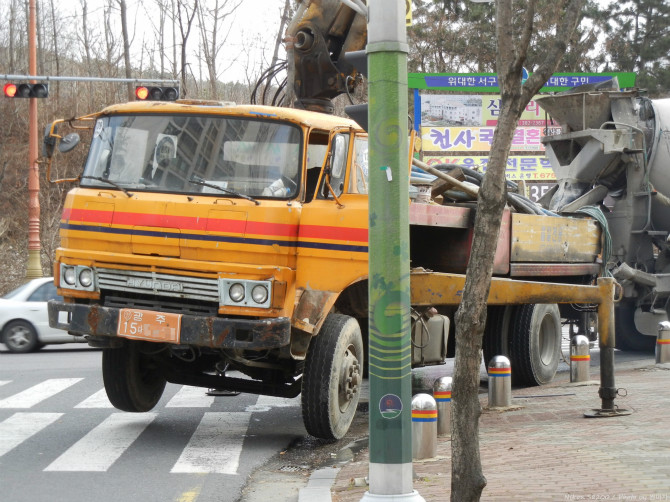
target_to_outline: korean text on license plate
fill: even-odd
[[[182,314],[167,313],[133,309],[121,309],[119,313],[117,332],[118,336],[131,339],[173,343],[179,343],[180,339],[181,318]]]

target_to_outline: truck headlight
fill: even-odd
[[[67,285],[74,286],[76,279],[75,268],[70,266],[63,266],[62,272],[61,276]]]
[[[88,268],[85,268],[80,271],[79,276],[79,282],[83,287],[87,288],[91,286],[93,282],[93,274],[92,270]]]
[[[87,291],[94,291],[96,287],[95,272],[91,267],[80,265],[73,266],[73,265],[60,264],[60,287],[63,288]]]
[[[219,290],[220,304],[230,306],[242,306],[260,308],[270,308],[272,295],[272,280],[251,280],[229,279],[219,278]]]
[[[259,304],[263,304],[267,301],[268,297],[268,291],[266,287],[261,284],[257,284],[259,285],[254,286],[252,290],[252,298],[255,303]]]
[[[239,302],[243,300],[245,296],[245,287],[240,283],[235,283],[230,286],[229,291],[229,298],[235,302]]]

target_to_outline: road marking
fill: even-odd
[[[214,401],[215,397],[206,395],[206,389],[198,387],[187,386],[183,386],[166,405],[167,408],[209,408]]]
[[[251,414],[244,412],[206,412],[196,430],[171,471],[173,473],[204,473],[237,474],[239,463],[239,458],[242,451],[244,437],[247,431]]]
[[[10,383],[12,381],[8,381],[0,380],[0,386]]]
[[[256,404],[245,407],[245,412],[265,412],[278,407],[300,407],[300,397],[292,398],[284,398],[260,395],[257,400]]]
[[[108,470],[112,465],[137,438],[156,417],[156,413],[135,414],[131,413],[114,413],[108,417],[99,425],[93,429],[49,465],[44,471],[88,471],[103,472]]]
[[[75,408],[113,408],[113,406],[108,399],[107,394],[104,388],[103,388],[75,406]]]
[[[65,378],[61,379],[50,379],[43,382],[7,398],[0,400],[0,408],[10,408],[25,409],[30,408],[64,390],[82,380],[82,378]]]
[[[0,423],[0,457],[11,450],[61,417],[64,413],[36,413],[18,412]]]
[[[201,492],[201,487],[196,487],[181,494],[175,502],[195,502],[200,494]]]

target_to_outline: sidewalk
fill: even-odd
[[[482,494],[482,501],[512,501],[624,500],[631,501],[670,500],[670,364],[654,365],[652,359],[633,363],[616,364],[616,385],[622,395],[615,400],[616,406],[633,411],[632,415],[612,418],[584,418],[583,413],[600,407],[597,381],[588,385],[570,384],[568,373],[558,374],[555,383],[542,387],[513,389],[512,409],[504,412],[486,410],[487,394],[480,394],[483,411],[480,422],[480,448],[483,471],[488,483]],[[451,441],[440,437],[436,459],[414,462],[415,479],[414,488],[427,501],[448,501],[450,497],[451,467]],[[331,489],[332,501],[337,502],[359,502],[368,486],[357,486],[368,474],[368,450],[366,449],[339,470]],[[592,370],[592,378],[600,378]]]

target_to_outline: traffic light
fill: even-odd
[[[366,103],[346,106],[344,110],[346,114],[360,125],[364,130],[368,131],[368,104]],[[345,61],[352,65],[362,76],[367,76],[367,54],[365,50],[346,52],[344,56]]]
[[[5,97],[14,98],[44,98],[48,97],[48,84],[39,83],[35,84],[25,83],[18,84],[14,83],[5,83],[3,90]]]
[[[179,92],[177,88],[173,87],[137,86],[135,92],[136,97],[138,100],[149,101],[175,101],[179,96]]]

